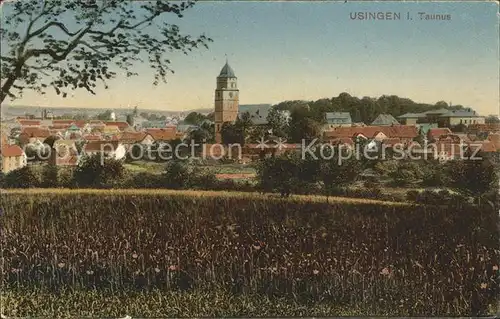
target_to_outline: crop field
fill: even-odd
[[[251,193],[157,190],[67,190],[36,189],[32,190],[10,190],[2,193],[2,248],[2,314],[8,316],[69,317],[74,316],[113,317],[129,315],[133,317],[199,316],[321,316],[360,315],[437,316],[492,314],[497,311],[499,275],[498,216],[496,212],[472,207],[452,208],[334,197],[328,200],[320,196],[293,196],[287,199]]]

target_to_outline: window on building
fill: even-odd
[[[461,122],[463,122],[461,118],[460,120],[460,124],[464,124]]]
[[[464,123],[467,124],[467,120],[464,120]]]

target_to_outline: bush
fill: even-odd
[[[419,194],[417,198],[417,203],[436,205],[446,204],[446,198],[443,199],[437,192],[430,190],[425,190]]]
[[[375,188],[357,189],[345,189],[341,194],[348,197],[362,198],[373,199],[377,199],[384,200],[385,198],[383,195],[382,190],[379,188],[373,187]]]
[[[133,174],[128,178],[124,184],[125,188],[156,188],[160,187],[162,180],[161,176],[154,174],[146,172],[140,172],[142,173]]]
[[[85,188],[107,188],[118,187],[122,184],[124,175],[124,168],[121,161],[110,158],[102,158],[103,155],[99,154],[92,155],[94,156],[84,158],[76,168],[73,174],[73,182],[75,186]]]
[[[363,186],[367,188],[377,188],[379,184],[371,178],[370,179],[363,182]]]
[[[59,186],[59,180],[58,176],[59,174],[59,170],[57,166],[52,164],[48,164],[43,167],[41,181],[41,187],[50,188],[54,188]]]
[[[206,190],[212,190],[217,188],[217,185],[218,181],[214,173],[210,172],[206,172],[208,173],[201,173],[196,175],[198,176],[194,176],[194,180],[193,182],[195,186],[196,184],[196,188]]]
[[[40,186],[40,181],[29,165],[21,168],[17,169],[6,174],[3,182],[5,188],[32,188]]]
[[[416,202],[420,193],[419,191],[415,190],[408,190],[406,194],[406,198],[407,200]]]

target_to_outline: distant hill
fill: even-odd
[[[451,110],[463,109],[463,105],[450,105],[444,101],[440,101],[434,104],[422,103],[415,102],[410,99],[393,95],[385,95],[378,97],[366,97],[360,98],[352,96],[347,93],[340,93],[337,97],[325,98],[314,101],[305,101],[301,100],[285,101],[274,105],[275,108],[282,110],[291,110],[299,106],[305,106],[309,108],[308,115],[319,122],[323,121],[325,112],[350,112],[353,122],[358,122],[371,123],[375,118],[381,114],[389,114],[396,118],[406,113],[419,113],[443,108]]]
[[[48,109],[53,112],[57,116],[61,116],[64,114],[69,114],[86,113],[90,116],[101,113],[109,109],[115,112],[117,119],[125,119],[127,114],[131,112],[132,108],[90,108],[68,107],[48,107],[40,106],[18,105],[2,105],[2,119],[11,118],[31,114],[40,117],[42,109]],[[200,109],[177,111],[163,110],[139,108],[139,112],[153,113],[158,115],[173,116],[186,115],[194,111],[201,113],[209,113],[213,111],[212,109]]]

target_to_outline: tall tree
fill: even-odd
[[[171,15],[181,18],[186,10],[194,6],[194,1],[181,2],[151,1],[140,2],[121,0],[98,1],[94,0],[77,0],[73,1],[57,0],[45,1],[26,0],[2,4],[3,18],[0,35],[6,46],[2,49],[1,58],[2,85],[0,95],[0,104],[8,96],[13,99],[21,95],[26,88],[44,94],[49,87],[65,97],[70,89],[83,88],[94,95],[99,81],[107,88],[106,81],[122,74],[129,76],[137,75],[133,67],[138,63],[147,63],[154,71],[153,85],[157,85],[161,81],[166,82],[167,74],[173,73],[168,56],[169,52],[178,51],[187,54],[194,49],[207,45],[212,40],[204,35],[194,37],[181,33],[177,25],[168,23],[165,17]]]
[[[286,114],[282,111],[275,109],[277,108],[272,108],[269,112],[267,118],[269,128],[272,130],[272,135],[279,137],[287,137],[288,121]]]
[[[206,119],[206,118],[203,114],[196,112],[191,112],[184,118],[184,122],[190,124],[194,125],[198,125],[201,124],[202,121]]]
[[[308,108],[304,107],[299,107],[292,110],[291,114],[291,118],[289,128],[289,137],[292,142],[301,143],[303,139],[307,141],[312,140],[320,136],[321,132],[321,128],[319,123],[313,119],[312,119]]]
[[[488,124],[493,124],[500,123],[500,118],[498,116],[494,115],[490,115],[485,118],[485,123]]]

